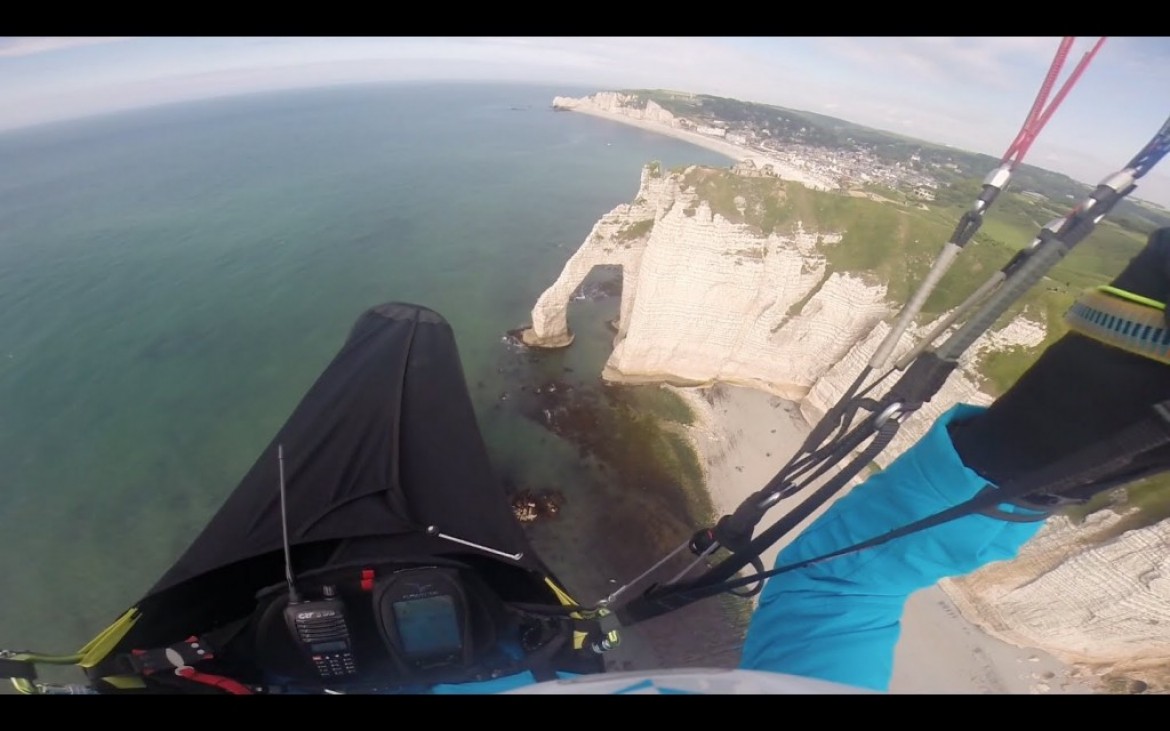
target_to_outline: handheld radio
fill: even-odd
[[[343,602],[337,598],[334,586],[325,586],[323,600],[291,602],[284,610],[285,619],[299,647],[313,664],[321,679],[333,679],[356,674],[356,668]]]
[[[324,586],[321,600],[302,600],[296,590],[293,576],[288,535],[283,449],[283,445],[278,445],[279,485],[281,504],[282,532],[289,603],[284,610],[285,621],[297,646],[310,661],[322,679],[331,680],[356,674],[357,670],[343,601],[337,596],[335,586]]]

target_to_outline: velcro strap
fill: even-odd
[[[159,671],[173,672],[176,668],[189,667],[200,662],[211,659],[215,656],[211,648],[204,639],[192,636],[183,642],[165,648],[145,650],[132,649],[128,659],[135,671],[144,675],[149,675]]]

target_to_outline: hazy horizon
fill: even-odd
[[[506,83],[557,87],[573,93],[632,88],[659,88],[715,95],[816,113],[940,145],[999,157],[1016,133],[1050,64],[1059,38],[756,38],[204,38],[0,38],[0,79],[10,103],[0,110],[0,132],[178,102],[298,88],[318,88],[365,83]],[[1036,143],[1026,162],[1093,185],[1128,161],[1161,125],[1166,115],[1158,92],[1170,86],[1170,38],[1110,38]],[[1135,197],[1170,208],[1170,174],[1156,170],[1142,180]],[[1067,59],[1059,84],[1095,38],[1080,38]]]
[[[351,87],[368,87],[372,88],[421,86],[507,86],[512,85],[561,92],[559,96],[588,95],[604,91],[621,91],[622,89],[601,89],[585,86],[560,86],[543,82],[505,82],[447,79],[442,80],[358,81],[246,91],[216,93],[201,97],[138,105],[41,122],[7,129],[0,129],[0,135],[32,130],[42,127],[83,123],[88,120],[111,118],[156,109],[189,105],[197,105],[201,102],[262,96],[300,90],[308,92]],[[868,125],[860,125],[870,129],[960,151],[979,153],[979,151],[917,137],[892,130]],[[1165,209],[1170,209],[1170,201],[1163,203],[1147,199],[1136,193],[1141,190],[1140,184],[1138,190],[1126,197]],[[800,109],[792,109],[798,112],[807,112],[856,124],[862,123],[829,114]],[[1068,174],[1028,162],[1024,164],[1060,174]],[[1088,186],[1098,181],[1088,181],[1069,176]],[[662,91],[687,92],[681,89],[654,89]],[[737,99],[744,102],[761,103],[746,99]],[[632,86],[623,90],[635,90]],[[548,101],[551,107],[551,96]]]

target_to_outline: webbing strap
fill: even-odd
[[[31,661],[0,657],[0,678],[5,679],[13,679],[36,680],[37,676],[35,665]]]
[[[744,567],[759,561],[760,554],[782,536],[794,528],[841,489],[887,446],[900,427],[899,420],[891,419],[883,424],[870,444],[839,472],[789,512],[755,538],[741,551],[736,552],[722,562],[713,567],[700,579],[661,587],[656,585],[614,612],[621,622],[627,625],[676,609],[698,600],[755,583],[767,577],[771,572],[757,572],[742,579],[727,580]]]
[[[1111,437],[997,488],[983,490],[972,499],[866,541],[804,561],[775,568],[761,574],[728,581],[721,585],[721,589],[731,589],[872,547],[983,511],[996,509],[1003,503],[1035,493],[1057,493],[1105,479],[1123,469],[1137,457],[1150,451],[1170,444],[1170,400],[1154,404],[1148,417]]]
[[[176,675],[190,681],[209,686],[214,687],[233,695],[252,695],[253,691],[237,681],[230,678],[212,674],[202,673],[189,666],[179,667],[174,671]]]

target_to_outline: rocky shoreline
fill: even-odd
[[[580,377],[562,365],[557,351],[521,348],[518,329],[505,334],[506,347],[502,370],[508,387],[495,398],[492,408],[520,415],[560,447],[569,446],[576,454],[571,483],[534,476],[504,467],[504,486],[513,510],[540,554],[564,570],[585,601],[599,598],[659,560],[711,520],[712,511],[702,483],[702,474],[676,420],[686,415],[673,414],[655,399],[659,390],[607,384],[596,378]],[[609,656],[613,669],[661,668],[695,665],[735,667],[747,622],[741,603],[712,599],[660,619],[623,630],[623,646]],[[662,570],[678,572],[690,562],[679,556]],[[607,578],[600,585],[597,580],[600,570]]]

